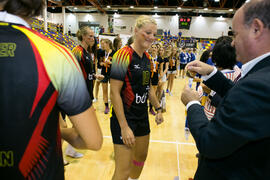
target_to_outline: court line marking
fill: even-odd
[[[177,152],[177,156],[178,170],[178,174],[179,180],[181,179],[180,174],[180,167],[179,154],[179,148],[177,143],[176,145]]]
[[[193,143],[180,142],[176,141],[171,141],[157,140],[151,140],[150,138],[150,142],[154,142],[168,144],[173,144],[182,145],[186,145],[195,146],[195,144]],[[102,136],[105,138],[113,138],[110,136]]]

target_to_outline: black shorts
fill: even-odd
[[[137,121],[131,120],[127,120],[128,124],[130,128],[133,132],[135,137],[140,136],[144,136],[149,134],[150,132],[149,120],[147,119],[143,120],[139,120],[141,121],[135,120]],[[113,115],[110,119],[110,126],[113,142],[115,144],[124,144],[122,140],[121,131],[121,129],[117,119],[115,115]]]
[[[108,75],[104,75],[104,77],[100,82],[104,83],[108,83],[110,78],[110,76]]]
[[[186,65],[187,64],[180,64],[180,70],[185,69]]]
[[[153,76],[152,78],[151,76],[151,84],[154,86],[158,85],[158,73],[154,73]]]
[[[64,112],[60,111],[62,118],[66,123],[66,119],[65,121],[66,114]]]
[[[93,88],[94,88],[93,84],[93,80],[88,80],[87,78],[86,83],[87,89],[89,93],[89,95],[92,101],[94,99],[93,92]]]

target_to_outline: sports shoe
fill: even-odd
[[[189,128],[185,127],[184,135],[186,140],[188,140],[190,133],[190,132]]]
[[[107,114],[109,113],[109,107],[105,107],[105,109],[104,113]]]
[[[95,98],[94,97],[93,102],[97,102],[97,99]]]
[[[150,109],[149,112],[153,115],[155,116],[156,114],[153,109]]]
[[[65,166],[69,164],[69,162],[65,159],[63,159],[64,165]]]
[[[82,158],[83,156],[83,154],[76,151],[72,152],[68,151],[66,151],[66,155],[71,157],[74,158]]]
[[[169,90],[167,88],[166,93],[169,93]]]
[[[69,144],[68,145],[65,152],[66,155],[74,158],[79,158],[83,157],[83,154],[78,152]]]

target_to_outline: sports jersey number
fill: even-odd
[[[150,77],[150,72],[148,71],[143,71],[143,78],[142,85],[149,85],[150,81],[149,83]]]

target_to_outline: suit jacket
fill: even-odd
[[[201,106],[197,104],[192,105],[188,110],[188,122],[190,130],[196,142],[197,147],[201,155],[199,159],[198,167],[195,176],[195,180],[252,180],[270,180],[270,56],[268,56],[253,67],[246,76],[241,79],[235,84],[219,72],[204,83],[223,97],[212,120],[208,121]]]

